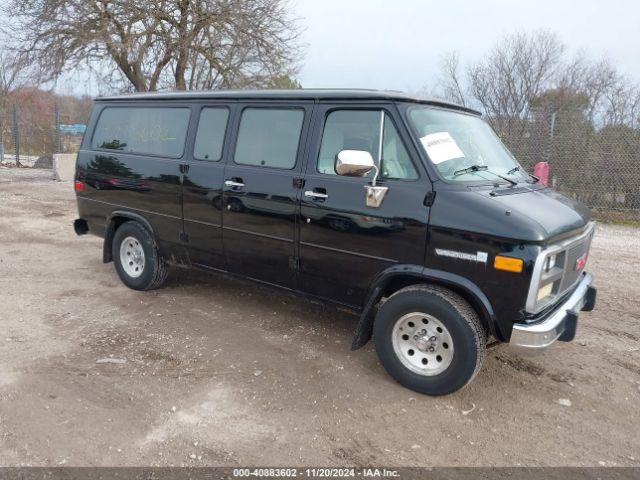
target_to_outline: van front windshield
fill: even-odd
[[[477,116],[425,106],[413,106],[408,111],[409,120],[417,134],[424,151],[443,177],[448,181],[481,182],[510,182],[525,181],[531,178],[519,165],[515,159],[486,122]]]

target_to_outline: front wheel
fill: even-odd
[[[461,389],[472,380],[481,367],[486,351],[486,333],[475,310],[458,294],[442,287],[430,285],[417,285],[404,288],[390,296],[377,313],[374,324],[374,343],[381,362],[389,374],[401,384],[415,391],[430,395],[445,395]]]
[[[135,290],[148,290],[156,288],[163,284],[168,274],[168,266],[161,256],[149,231],[136,222],[131,221],[123,224],[116,230],[112,244],[112,256],[114,260],[116,270],[122,282],[127,286]]]

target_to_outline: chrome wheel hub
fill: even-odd
[[[405,367],[418,374],[428,376],[438,375],[448,368],[453,358],[454,346],[450,333],[443,323],[431,315],[419,312],[413,312],[403,316],[395,323],[392,334],[394,352]]]
[[[143,272],[145,264],[145,257],[143,248],[136,238],[129,236],[122,241],[120,248],[120,262],[126,274],[133,278],[139,277]]]
[[[426,329],[422,329],[418,334],[414,335],[414,342],[419,351],[433,353],[438,346],[437,337],[434,335],[430,335]]]

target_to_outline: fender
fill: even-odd
[[[114,210],[107,219],[107,227],[105,233],[103,247],[103,263],[108,263],[113,261],[112,250],[111,245],[116,228],[118,224],[116,218],[125,218],[134,220],[142,225],[150,232],[155,244],[157,245],[157,241],[155,232],[151,224],[147,219],[140,215],[129,211],[119,210]]]
[[[432,269],[417,265],[394,265],[377,275],[369,289],[365,306],[360,316],[351,348],[353,350],[357,350],[366,344],[372,336],[375,306],[383,296],[392,281],[400,281],[407,284],[428,283],[438,284],[449,288],[463,295],[479,313],[481,321],[491,334],[495,336],[495,315],[491,304],[486,296],[477,285],[464,277],[444,271]]]

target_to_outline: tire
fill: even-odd
[[[164,283],[168,275],[168,265],[161,257],[150,232],[138,223],[133,221],[124,222],[116,231],[112,243],[112,255],[117,273],[123,283],[131,289],[143,291],[157,288]]]
[[[373,334],[375,347],[382,364],[389,374],[403,386],[427,395],[446,395],[461,389],[473,379],[480,369],[486,353],[487,334],[475,310],[459,295],[443,287],[430,285],[414,285],[402,289],[391,295],[378,311],[375,318]]]

